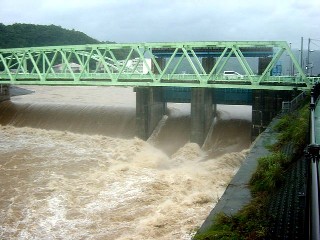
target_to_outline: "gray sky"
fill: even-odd
[[[300,47],[300,37],[320,39],[320,0],[183,0],[27,0],[0,0],[0,22],[7,24],[19,23],[50,24],[58,25],[68,29],[73,29],[81,31],[92,37],[102,41],[131,42],[156,42],[189,41],[241,40],[284,40],[292,43],[295,48]]]

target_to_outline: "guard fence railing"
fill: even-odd
[[[306,158],[309,162],[310,166],[310,178],[309,185],[310,183],[309,192],[309,231],[309,239],[315,239],[320,240],[320,214],[319,209],[320,211],[319,200],[319,167],[320,151],[320,147],[319,143],[320,139],[317,139],[317,128],[316,126],[317,122],[315,111],[316,113],[316,106],[319,98],[320,92],[320,84],[316,84],[311,90],[310,111],[310,143],[307,148],[306,154]]]
[[[282,113],[288,113],[293,111],[298,108],[303,101],[306,97],[306,94],[303,90],[301,93],[292,100],[290,101],[283,101],[282,104]]]

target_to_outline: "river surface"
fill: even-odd
[[[135,137],[135,94],[132,88],[100,87],[51,87],[27,86],[31,94],[12,97],[11,101],[0,102],[0,239],[139,239],[169,240],[174,239],[189,240],[205,219],[223,193],[226,187],[241,164],[250,146],[251,114],[251,106],[218,106],[218,114],[212,136],[204,149],[188,141],[190,129],[190,104],[168,104],[168,116],[163,119],[161,128],[149,141],[143,141]]]

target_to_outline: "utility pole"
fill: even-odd
[[[307,56],[306,71],[306,75],[309,76],[310,75],[309,71],[310,59],[310,44],[311,40],[309,37],[308,42],[308,49]]]
[[[300,59],[300,66],[302,70],[303,68],[303,37],[301,37],[301,44]]]
[[[294,76],[294,71],[293,62],[291,58],[290,59],[290,63],[289,74],[290,76]],[[290,44],[290,48],[292,51],[292,44],[290,41],[289,46]]]

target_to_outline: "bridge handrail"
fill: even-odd
[[[234,78],[236,77],[230,77],[219,74],[212,74],[208,80],[208,75],[204,74],[187,74],[181,73],[179,74],[174,74],[173,77],[172,74],[163,74],[162,76],[159,74],[154,74],[156,80],[168,80],[172,79],[187,80],[195,80],[200,78],[201,81],[230,81],[232,84],[232,81],[241,81],[254,83],[258,83],[260,76],[256,75],[245,76]],[[270,83],[282,83],[284,79],[288,83],[305,83],[301,78],[292,76],[271,76],[263,82]],[[127,78],[129,74],[132,78],[136,78],[136,76],[142,77],[144,79],[150,79],[149,73],[129,72],[125,72],[123,75]],[[15,79],[24,78],[30,76],[34,77],[36,80],[40,76],[36,73],[20,72],[15,75]],[[72,80],[73,77],[70,72],[52,72],[47,75],[54,75],[58,76],[63,74]],[[90,77],[97,76],[103,74],[103,72],[90,72],[85,71],[80,75],[83,76],[89,75]],[[7,72],[0,72],[0,79],[7,79]],[[118,71],[108,73],[105,72],[106,75],[118,75]],[[74,75],[77,76],[77,72],[73,72]],[[14,72],[11,73],[15,74]]]
[[[312,85],[314,85],[320,82],[320,77],[308,77],[308,78],[310,81]]]
[[[303,90],[300,94],[290,101],[283,101],[282,104],[282,113],[287,113],[291,112],[297,108],[306,97],[306,92],[304,91]]]
[[[311,229],[309,239],[320,239],[320,217],[319,194],[320,190],[319,177],[320,175],[318,165],[319,167],[320,152],[320,148],[319,141],[316,137],[316,120],[315,111],[318,100],[320,93],[320,85],[319,83],[313,86],[311,93],[310,108],[310,143],[307,149],[306,155],[306,159],[310,160],[311,170],[311,186],[310,190],[311,198],[310,210],[309,211],[311,216],[309,218]]]

